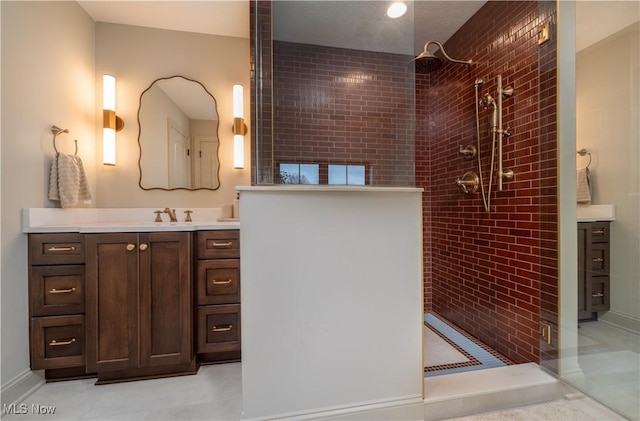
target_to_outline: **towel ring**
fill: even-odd
[[[56,138],[59,134],[64,133],[69,133],[69,129],[62,129],[57,126],[53,125],[51,129],[51,130],[53,134],[53,146],[56,153],[60,153],[59,152],[56,145]],[[76,139],[74,140],[75,144],[75,151],[74,155],[77,155],[78,149],[77,142],[79,141]]]
[[[583,156],[588,155],[589,159],[588,164],[587,162],[586,168],[590,168],[589,167],[592,161],[592,156],[590,152],[583,148],[584,149],[582,149],[578,151],[577,152],[578,155]]]

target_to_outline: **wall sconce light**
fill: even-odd
[[[244,121],[243,114],[243,85],[233,85],[233,114],[234,120],[232,129],[234,136],[234,168],[239,169],[244,169],[244,137],[247,133],[248,129]]]
[[[116,85],[116,81],[113,76],[104,74],[103,77],[103,164],[108,165],[115,166],[116,162],[116,131],[120,131],[124,127],[124,123],[122,119],[116,115],[115,110],[116,94],[115,89]]]

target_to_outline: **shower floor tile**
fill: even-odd
[[[506,366],[514,363],[494,350],[463,331],[454,327],[432,312],[424,315],[425,335],[425,377],[449,374],[482,369]]]

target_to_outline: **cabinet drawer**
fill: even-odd
[[[85,326],[83,315],[75,315],[71,316],[56,316],[36,318],[31,318],[31,369],[51,369],[81,366],[85,365],[85,342],[84,338]]]
[[[609,275],[609,243],[597,243],[591,245],[591,261],[587,263],[589,264],[593,275]]]
[[[610,306],[610,299],[609,301],[610,294],[609,289],[610,291],[609,277],[593,277],[591,283],[591,311],[605,311],[609,310]]]
[[[54,234],[29,234],[29,254],[30,264],[35,265],[76,264],[80,264],[84,263],[84,235],[76,233],[58,233]]]
[[[197,265],[198,293],[198,305],[240,303],[240,261],[237,259],[220,259],[218,260],[206,260],[198,261]]]
[[[588,231],[591,238],[591,243],[609,242],[610,234],[610,224],[607,222],[595,222],[591,224],[591,225]]]
[[[198,308],[198,341],[197,352],[204,353],[240,350],[240,304],[234,304],[232,305],[202,306]]]
[[[29,279],[29,289],[31,316],[44,316],[83,313],[85,308],[84,279],[84,265],[62,265],[60,266],[34,266],[30,268]]]
[[[239,235],[239,230],[220,230],[218,231],[199,231],[197,234],[197,239],[198,259],[239,258],[240,254]]]

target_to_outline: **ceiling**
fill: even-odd
[[[393,0],[381,0],[331,1],[327,0],[305,1],[283,0],[274,5],[274,34],[276,39],[346,48],[414,54],[420,52],[425,41],[436,40],[444,43],[478,10],[485,4],[486,0],[421,0],[407,1],[410,8],[404,17],[394,20],[387,18],[384,14],[386,7]],[[87,0],[78,2],[95,21],[115,23],[226,36],[249,38],[249,0],[183,0],[179,1],[147,0],[137,1]],[[610,1],[576,1],[577,31],[576,35],[578,51],[612,34],[638,20],[638,3],[634,1]]]
[[[405,16],[395,20],[385,17],[385,10],[392,0],[354,1],[297,1],[285,0],[274,4],[274,35],[276,39],[346,48],[412,54],[420,51],[427,40],[437,40],[443,43],[487,1],[481,0],[430,1],[426,0],[407,1],[409,9]],[[249,38],[249,0],[179,1],[102,1],[89,0],[78,2],[95,21],[123,24],[245,38]]]

